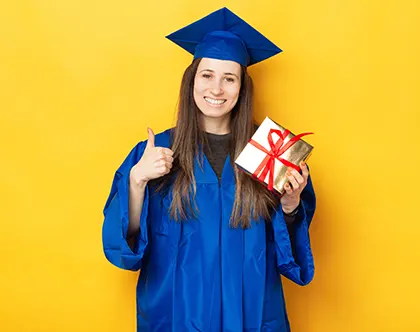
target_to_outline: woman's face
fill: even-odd
[[[194,99],[197,106],[200,110],[205,118],[223,118],[228,115],[236,104],[238,100],[241,84],[241,67],[237,62],[205,58],[200,61],[194,81]]]

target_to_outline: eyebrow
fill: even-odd
[[[238,80],[239,78],[236,74],[228,72],[225,72],[224,75],[232,75],[236,77]],[[208,71],[214,73],[215,73],[215,71],[210,69],[204,69],[199,72],[200,73],[204,71]]]

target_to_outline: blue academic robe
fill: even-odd
[[[181,332],[192,331],[225,332],[290,331],[285,305],[280,273],[300,285],[308,284],[313,278],[314,266],[308,229],[315,210],[315,196],[310,177],[301,197],[298,220],[292,230],[292,242],[285,222],[281,206],[275,211],[271,222],[260,220],[252,221],[252,227],[248,229],[230,227],[229,220],[234,200],[235,180],[230,158],[226,160],[220,182],[206,158],[201,169],[195,160],[194,172],[197,184],[196,201],[199,211],[197,218],[182,222],[171,221],[168,210],[172,195],[154,194],[149,184],[146,189],[140,222],[141,230],[134,250],[127,244],[129,177],[130,168],[141,159],[147,140],[134,147],[115,174],[110,194],[104,208],[103,245],[106,258],[119,268],[135,271],[141,269],[137,287],[137,331],[164,331]],[[170,147],[170,132],[168,130],[155,136],[155,146]]]

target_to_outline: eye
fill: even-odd
[[[234,83],[235,81],[236,80],[232,77],[226,77],[225,80],[230,83]]]
[[[206,79],[210,79],[211,77],[211,75],[206,73],[205,73],[201,76]]]

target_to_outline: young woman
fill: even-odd
[[[246,67],[282,51],[227,9],[223,8],[168,37],[195,55],[194,60],[185,72],[181,84],[178,117],[176,127],[156,135],[148,128],[148,140],[140,142],[129,154],[115,174],[110,194],[104,209],[103,244],[106,257],[113,264],[124,269],[141,270],[137,288],[137,331],[223,331],[227,332],[254,331],[290,331],[282,289],[281,274],[301,285],[309,283],[313,277],[314,269],[308,231],[315,209],[315,196],[307,166],[301,163],[302,173],[290,168],[284,196],[279,198],[235,166],[234,161],[255,131],[252,109],[252,82]],[[249,47],[257,43],[259,48]]]

